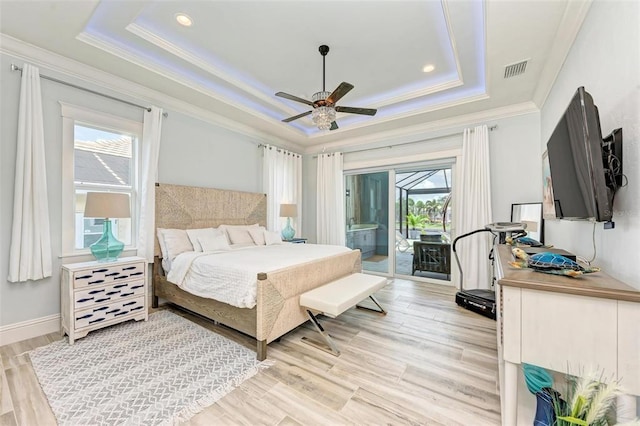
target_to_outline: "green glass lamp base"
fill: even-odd
[[[287,218],[287,224],[281,233],[283,241],[284,240],[289,240],[293,239],[295,234],[295,230],[291,227],[290,218]]]
[[[91,252],[98,262],[109,262],[116,261],[124,249],[124,244],[116,239],[112,233],[111,222],[109,219],[105,219],[103,233],[100,239],[90,246]]]

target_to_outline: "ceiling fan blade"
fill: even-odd
[[[355,114],[368,115],[372,116],[376,114],[377,113],[377,109],[364,108],[346,107],[340,106],[336,106],[335,109],[338,112],[351,113]]]
[[[300,118],[308,115],[312,113],[312,111],[309,111],[290,117],[282,120],[282,122],[290,122]]]
[[[334,104],[351,90],[355,87],[349,83],[345,82],[342,82],[330,95],[327,99],[327,102]]]
[[[278,92],[274,95],[276,96],[284,98],[298,102],[313,106],[312,102],[293,95],[282,92]]]
[[[333,121],[331,124],[331,126],[329,130],[331,131],[332,130],[338,129],[338,126],[336,121]]]

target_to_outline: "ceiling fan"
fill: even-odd
[[[335,121],[336,112],[340,112],[374,116],[378,110],[374,109],[338,106],[334,105],[355,86],[346,82],[342,82],[332,93],[325,90],[325,58],[329,51],[328,45],[320,45],[319,51],[323,59],[323,80],[322,91],[315,93],[312,97],[312,101],[307,100],[293,95],[282,92],[276,92],[276,96],[284,98],[309,105],[314,109],[282,120],[284,122],[290,122],[310,114],[312,115],[312,120],[320,130],[334,130],[339,127]]]

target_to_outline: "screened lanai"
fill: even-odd
[[[396,179],[396,229],[407,238],[409,235],[410,225],[407,216],[412,215],[430,219],[430,222],[442,220],[442,210],[445,198],[451,193],[451,167],[407,172],[396,172]]]

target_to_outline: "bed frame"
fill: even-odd
[[[235,307],[215,300],[196,296],[167,281],[165,273],[161,265],[161,254],[156,232],[154,253],[153,278],[153,306],[158,307],[158,297],[253,337],[257,340],[257,360],[266,360],[268,344],[307,321],[308,317],[299,304],[300,294],[352,273],[361,272],[361,256],[358,250],[344,253],[267,273],[259,273],[257,277],[257,304],[251,309]],[[217,189],[164,184],[156,184],[156,228],[169,228],[186,229],[216,227],[222,224],[255,224],[266,225],[266,194],[231,191]]]

